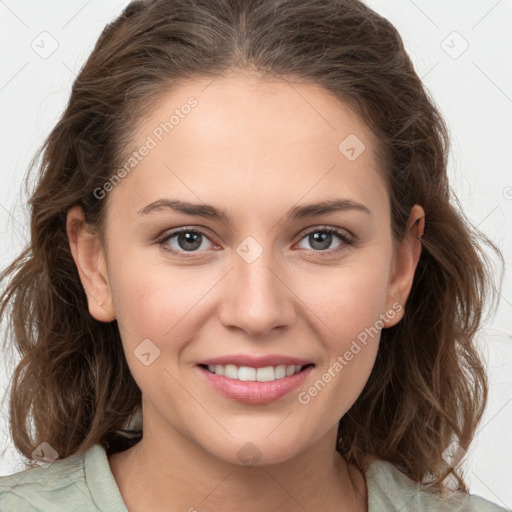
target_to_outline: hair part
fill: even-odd
[[[13,375],[10,393],[10,428],[15,447],[29,460],[36,445],[46,440],[63,458],[101,443],[115,452],[115,432],[124,427],[141,406],[141,393],[128,368],[116,320],[105,324],[91,317],[66,234],[67,211],[74,205],[81,205],[89,228],[104,234],[107,202],[93,195],[122,163],[137,134],[132,128],[172,89],[196,78],[213,78],[233,70],[317,85],[355,110],[375,134],[380,167],[389,185],[392,236],[396,243],[406,237],[406,223],[413,204],[420,204],[426,212],[422,251],[402,321],[382,332],[376,363],[362,394],[340,421],[337,448],[347,461],[363,469],[367,453],[392,463],[418,483],[431,475],[432,487],[441,489],[444,478],[451,474],[457,478],[460,490],[467,490],[461,475],[444,461],[441,453],[455,438],[466,450],[473,437],[487,400],[487,375],[474,343],[486,301],[493,296],[492,276],[484,244],[502,259],[499,249],[465,218],[450,189],[446,172],[449,141],[446,125],[414,69],[393,24],[356,0],[153,0],[131,2],[117,19],[107,25],[74,83],[68,105],[36,157],[42,156],[36,187],[30,199],[30,243],[0,277],[9,281],[0,299],[0,318],[8,317],[8,339],[21,357]]]

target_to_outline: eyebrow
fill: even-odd
[[[140,215],[147,215],[155,211],[165,209],[169,209],[178,213],[207,218],[220,221],[228,224],[232,224],[232,218],[225,210],[206,204],[191,203],[186,201],[166,199],[160,199],[151,203],[136,212]],[[347,199],[334,199],[311,204],[293,207],[287,212],[285,216],[291,219],[300,219],[309,218],[341,211],[358,211],[373,217],[373,214],[370,209],[361,203]]]

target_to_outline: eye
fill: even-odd
[[[201,230],[183,227],[166,234],[162,237],[158,241],[164,251],[182,256],[187,257],[184,253],[192,253],[203,252],[203,250],[208,249],[208,243],[213,244],[207,235]]]
[[[300,241],[305,240],[311,245],[313,251],[318,252],[336,252],[343,249],[346,245],[352,245],[354,242],[345,232],[338,228],[334,227],[324,227],[320,228],[316,228],[305,233]],[[341,242],[331,251],[327,251],[337,237]]]
[[[196,228],[183,227],[164,234],[158,241],[164,251],[174,254],[181,257],[188,257],[186,253],[191,253],[190,256],[199,253],[206,252],[210,243],[210,248],[215,245],[206,233]],[[326,226],[326,227],[311,229],[302,236],[301,241],[306,240],[312,247],[311,251],[316,252],[326,252],[331,253],[340,251],[350,245],[354,245],[354,240],[339,228]],[[332,250],[330,247],[337,237],[339,243]]]

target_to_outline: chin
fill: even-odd
[[[267,438],[263,435],[259,434],[252,437],[245,435],[237,439],[230,439],[220,445],[219,440],[212,439],[213,446],[209,446],[203,445],[206,450],[210,452],[213,456],[230,464],[249,467],[272,465],[283,463],[290,460],[299,455],[301,451],[301,447],[293,440],[293,436],[287,436],[282,434],[276,436],[271,440],[272,434]]]

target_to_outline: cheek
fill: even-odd
[[[374,325],[379,318],[380,314],[385,312],[388,287],[388,277],[389,267],[385,261],[362,262],[362,260],[355,263],[343,265],[338,268],[328,268],[322,273],[316,274],[314,279],[308,278],[301,288],[301,294],[310,309],[314,311],[323,321],[328,328],[326,332],[330,338],[329,343],[334,348],[339,345],[340,350],[344,348],[344,344],[347,340],[357,336],[361,331]]]
[[[170,329],[177,320],[185,315],[211,279],[197,271],[197,267],[173,267],[164,260],[164,256],[157,253],[157,249],[146,250],[120,252],[113,257],[119,263],[114,266],[113,291],[116,316],[123,322],[130,333],[137,333],[144,336],[158,332],[162,334]]]
[[[158,397],[162,389],[166,389],[166,396],[161,397],[164,403],[171,397],[181,397],[179,388],[171,376],[176,374],[176,357],[180,352],[182,346],[193,332],[193,306],[198,300],[201,286],[194,286],[183,271],[145,261],[139,261],[133,254],[131,258],[120,259],[120,263],[115,269],[113,284],[113,297],[116,316],[128,365],[137,384],[146,396]]]
[[[212,311],[205,311],[206,298],[219,279],[218,273],[205,267],[193,266],[174,267],[166,262],[153,262],[144,255],[137,256],[136,251],[128,258],[119,258],[120,263],[115,268],[112,284],[114,306],[128,362],[135,376],[140,374],[140,363],[137,359],[139,345],[148,339],[157,347],[152,350],[159,355],[151,364],[151,368],[175,368],[183,348],[204,326],[202,319]],[[146,345],[151,349],[152,345],[146,341]]]
[[[305,293],[308,297],[308,305],[322,321],[325,326],[322,342],[327,353],[318,372],[317,379],[301,390],[302,394],[298,397],[300,403],[308,408],[313,416],[325,417],[327,424],[334,424],[354,403],[364,387],[372,370],[378,350],[381,330],[383,326],[380,315],[385,313],[387,288],[388,263],[384,258],[380,262],[376,260],[363,265],[361,259],[357,264],[345,266],[336,270],[331,268],[326,274],[324,280],[320,275],[315,281],[315,286],[310,287]]]

